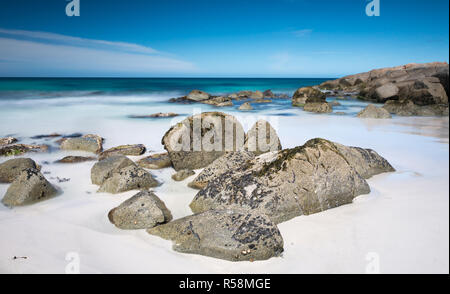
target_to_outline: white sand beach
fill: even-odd
[[[247,116],[262,115],[273,122],[284,148],[300,146],[310,139],[319,137],[347,145],[374,149],[395,167],[396,172],[378,175],[368,180],[371,190],[370,194],[357,197],[353,203],[313,215],[297,217],[278,226],[285,242],[283,256],[265,261],[235,263],[197,255],[184,254],[173,251],[171,242],[148,234],[144,230],[130,231],[120,230],[109,222],[107,215],[110,210],[137,192],[132,191],[116,195],[95,192],[99,188],[90,182],[90,170],[94,162],[64,165],[52,162],[68,155],[90,155],[86,153],[55,150],[49,153],[30,153],[23,156],[32,158],[41,165],[47,179],[64,192],[58,197],[29,206],[10,209],[0,204],[0,273],[65,273],[68,253],[75,252],[80,256],[80,273],[356,273],[365,273],[373,255],[379,259],[379,273],[449,273],[449,117],[396,117],[384,120],[358,119],[354,113],[365,105],[361,102],[345,101],[347,115],[325,114],[310,114],[298,109],[267,105],[264,110],[251,113],[238,112],[236,108],[228,107],[219,110],[237,116],[240,121],[245,122]],[[218,110],[210,106],[171,105],[161,102],[144,107],[138,103],[130,103],[130,97],[126,97],[126,105],[121,103],[121,97],[113,97],[106,103],[100,98],[83,101],[79,99],[44,99],[40,101],[2,102],[0,110],[1,133],[14,135],[26,143],[37,142],[31,136],[56,132],[66,134],[77,132],[98,134],[105,138],[104,149],[123,144],[144,144],[151,153],[162,152],[161,138],[172,124],[192,114],[192,107],[203,111]],[[174,219],[192,214],[188,206],[197,191],[187,187],[191,177],[180,183],[170,179],[175,170],[169,168],[150,172],[163,184],[153,190],[172,212]],[[174,119],[149,120],[127,119],[127,115],[169,111],[184,114]],[[9,185],[0,183],[0,195],[4,195]],[[139,102],[156,98],[134,97]],[[71,179],[59,184],[56,177]],[[0,157],[0,164],[9,158]],[[246,130],[250,127],[243,123]]]

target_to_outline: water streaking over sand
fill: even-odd
[[[354,203],[309,216],[301,216],[279,225],[285,243],[283,257],[260,262],[244,262],[234,263],[201,256],[177,253],[171,249],[171,243],[142,231],[122,231],[111,224],[106,216],[109,211],[137,192],[133,191],[117,195],[96,192],[98,187],[90,183],[90,170],[94,162],[88,162],[72,165],[53,164],[54,161],[68,155],[88,154],[80,152],[56,151],[48,153],[25,155],[36,160],[50,181],[65,192],[60,196],[31,206],[8,209],[0,204],[0,273],[64,273],[68,262],[65,258],[68,252],[77,252],[80,256],[81,273],[365,273],[369,261],[365,258],[371,253],[377,253],[381,273],[448,273],[449,269],[449,125],[448,118],[409,118],[395,117],[389,120],[364,120],[354,117],[367,103],[353,100],[340,101],[342,105],[333,109],[346,115],[329,114],[321,115],[307,113],[299,108],[291,108],[289,100],[276,100],[272,103],[256,105],[253,112],[244,113],[237,110],[239,103],[232,107],[216,108],[206,105],[179,105],[164,102],[172,96],[172,92],[142,95],[91,95],[87,97],[52,97],[27,100],[0,100],[0,136],[13,135],[25,143],[44,143],[56,140],[32,140],[31,136],[56,132],[65,134],[77,132],[99,134],[105,138],[105,148],[123,144],[143,143],[153,152],[163,151],[160,140],[171,124],[191,115],[194,107],[198,111],[218,110],[237,116],[243,123],[251,114],[278,120],[277,132],[284,148],[301,145],[311,138],[320,137],[348,145],[374,149],[394,166],[398,172],[379,175],[368,180],[372,193],[355,198]],[[154,190],[165,203],[176,219],[190,214],[189,204],[197,191],[186,187],[191,178],[181,182],[172,181],[173,168],[152,172],[163,185]],[[183,114],[175,119],[130,119],[129,115],[149,114],[168,111]],[[8,185],[0,184],[0,196],[5,195]],[[70,182],[58,183],[56,178],[70,178]],[[13,260],[13,256],[25,256],[28,258]],[[1,163],[8,158],[0,158]],[[246,130],[250,127],[244,123]]]

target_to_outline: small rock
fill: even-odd
[[[44,152],[48,151],[49,146],[45,145],[37,145],[17,144],[11,144],[13,145],[8,145],[0,146],[0,156],[14,156],[23,154],[29,152]]]
[[[273,101],[269,99],[254,99],[256,100],[252,101],[252,103],[270,103]]]
[[[125,167],[132,166],[136,166],[135,163],[125,156],[121,155],[115,155],[117,156],[112,156],[102,160],[98,162],[92,167],[91,172],[91,180],[93,184],[98,185],[102,185],[107,178],[111,177],[113,173]]]
[[[67,156],[55,162],[58,163],[79,163],[83,162],[96,160],[96,158],[94,157],[73,156],[72,156]]]
[[[111,148],[107,150],[100,153],[99,158],[100,160],[113,155],[121,155],[134,156],[138,156],[143,154],[146,152],[146,148],[144,145],[140,144],[137,144],[133,145],[123,145]]]
[[[110,222],[120,229],[132,230],[141,229],[148,229],[168,222],[172,220],[172,215],[163,202],[151,191],[142,191],[140,192],[124,202],[119,206],[111,210],[108,215]]]
[[[199,90],[193,90],[185,97],[188,99],[194,101],[199,101],[206,100],[210,98],[210,94],[207,93]]]
[[[276,225],[266,216],[250,211],[211,210],[206,212],[186,217],[149,229],[148,233],[173,241],[173,249],[178,252],[203,255],[226,260],[233,261],[266,260],[270,258],[279,256],[283,251],[283,239]]]
[[[160,113],[157,113],[149,115],[131,115],[128,117],[133,118],[141,119],[150,118],[164,118],[175,117],[179,115],[176,113],[168,112],[170,113],[164,113],[158,112]]]
[[[9,207],[26,205],[45,200],[57,194],[57,190],[53,187],[37,169],[31,168],[27,168],[21,172],[19,176],[14,180],[8,189],[2,201],[3,204]]]
[[[103,148],[102,147],[103,139],[100,137],[96,135],[92,135],[88,134],[90,135],[86,135],[79,138],[67,138],[63,139],[61,143],[60,148],[64,150],[77,150],[90,152],[95,153],[99,153],[101,152]]]
[[[50,138],[61,137],[61,135],[57,133],[53,133],[51,134],[43,135],[39,135],[31,137],[31,139],[41,139]]]
[[[195,173],[195,172],[191,170],[183,169],[172,175],[172,179],[176,181],[182,181],[189,177],[196,174]]]
[[[110,177],[105,180],[97,192],[106,192],[114,194],[120,193],[132,190],[145,190],[159,185],[158,181],[155,180],[151,174],[143,169],[136,166],[132,165],[123,168],[113,173]]]
[[[11,183],[21,174],[24,169],[30,168],[39,169],[37,165],[32,159],[28,158],[15,158],[17,159],[12,159],[0,164],[0,183]]]
[[[172,165],[172,163],[168,153],[163,153],[159,154],[155,154],[144,158],[138,161],[137,162],[138,165],[144,168],[151,169],[161,169],[169,167],[173,166]]]
[[[307,102],[304,107],[304,111],[310,112],[321,113],[330,113],[333,111],[331,106],[329,103],[325,102]]]
[[[371,104],[357,114],[357,117],[364,118],[384,119],[393,118],[387,110],[383,108],[379,108],[372,104]]]
[[[18,140],[15,138],[11,137],[7,137],[5,138],[0,138],[0,146],[2,146],[12,144],[17,142]]]
[[[237,109],[242,110],[253,110],[253,108],[249,102],[246,102],[244,103]]]

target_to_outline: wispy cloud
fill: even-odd
[[[196,70],[194,64],[176,58],[169,54],[139,44],[82,38],[46,32],[0,29],[0,55],[2,59],[2,66],[0,70],[0,75],[4,76],[13,75],[29,75],[35,73],[46,75],[54,73],[61,73],[79,75],[118,75],[122,74],[137,75],[192,72]]]
[[[310,35],[313,31],[312,29],[303,29],[299,30],[296,30],[292,32],[296,37],[302,37]]]

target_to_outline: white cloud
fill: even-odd
[[[192,63],[178,59],[149,47],[131,43],[89,39],[44,32],[16,30],[6,30],[0,28],[0,52],[1,60],[0,75],[4,76],[31,75],[49,75],[57,73],[63,73],[67,75],[118,75],[122,74],[135,75],[174,73],[187,73],[197,71]]]
[[[314,31],[311,29],[300,29],[302,30],[297,30],[293,31],[293,34],[298,37],[303,37],[311,34]]]

